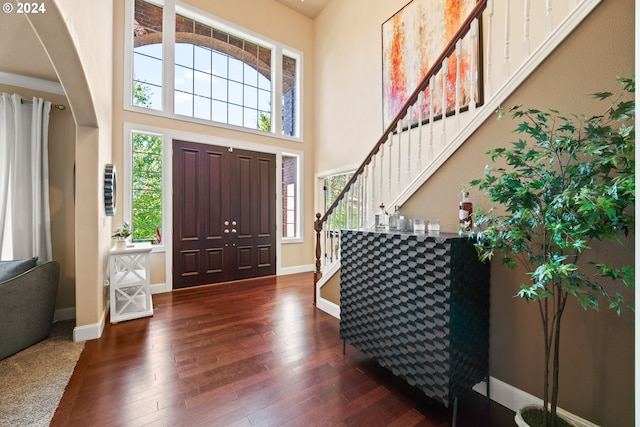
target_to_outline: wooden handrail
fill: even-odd
[[[487,0],[478,0],[476,5],[449,42],[424,77],[386,129],[376,144],[336,198],[324,214],[317,213],[314,223],[314,230],[316,235],[315,256],[316,256],[315,265],[316,269],[314,275],[314,305],[316,305],[316,292],[315,285],[322,275],[321,270],[321,249],[320,238],[324,223],[335,210],[340,202],[345,196],[352,186],[363,173],[374,157],[380,150],[382,146],[396,129],[399,121],[405,117],[410,107],[416,103],[419,97],[421,92],[425,91],[429,83],[430,79],[438,73],[442,67],[443,62],[455,52],[458,41],[465,37],[470,30],[474,20],[480,18],[487,5]]]
[[[376,144],[365,159],[327,210],[316,222],[324,223],[328,217],[336,208],[345,195],[358,178],[364,171],[366,166],[370,164],[373,158],[379,151],[381,147],[387,140],[390,134],[396,129],[398,122],[406,116],[409,108],[418,100],[419,94],[425,90],[432,76],[435,76],[440,70],[445,59],[452,55],[455,51],[457,42],[465,36],[470,30],[472,22],[482,14],[487,4],[487,0],[478,0],[477,4],[455,34],[429,70],[421,82],[408,99],[382,135]],[[313,227],[317,229],[317,225]]]

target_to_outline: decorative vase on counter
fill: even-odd
[[[465,231],[470,231],[473,226],[471,215],[473,212],[473,207],[472,203],[469,198],[469,192],[465,190],[462,193],[462,199],[459,204],[459,219],[460,227]]]
[[[383,203],[381,203],[379,212],[375,214],[375,229],[378,230],[388,230],[389,228],[389,218]]]

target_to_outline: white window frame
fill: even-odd
[[[302,180],[304,175],[303,173],[303,168],[302,153],[300,152],[283,151],[280,157],[280,161],[283,156],[296,158],[296,195],[295,193],[296,201],[296,218],[295,220],[296,228],[294,237],[282,237],[283,232],[280,229],[278,235],[281,237],[283,244],[300,243],[304,241],[304,228],[302,227],[303,209],[304,204],[303,201],[303,188],[304,186]],[[279,226],[283,226],[284,222],[282,218],[279,223]],[[278,170],[282,171],[282,162]],[[282,194],[279,198],[282,199]]]
[[[145,126],[141,126],[125,123],[123,151],[124,155],[123,162],[123,177],[121,187],[124,195],[123,206],[123,221],[127,222],[132,225],[132,210],[133,204],[132,199],[133,195],[132,184],[133,173],[132,144],[133,134],[145,134],[159,137],[162,141],[162,184],[163,188],[162,199],[162,209],[163,211],[161,227],[163,236],[160,244],[152,245],[152,252],[165,252],[167,243],[165,236],[167,235],[167,227],[170,227],[172,223],[167,221],[167,206],[171,207],[171,203],[168,199],[166,190],[171,188],[171,181],[167,182],[167,177],[166,168],[171,164],[170,160],[171,156],[171,145],[169,144],[167,149],[166,135],[151,127]]]
[[[302,118],[303,92],[303,53],[276,41],[229,22],[177,0],[144,0],[163,7],[163,52],[162,109],[156,110],[134,105],[132,101],[133,79],[133,36],[132,32],[134,12],[134,0],[125,0],[124,68],[123,101],[125,110],[238,131],[259,135],[274,137],[291,141],[302,142],[304,138]],[[176,12],[245,39],[272,48],[272,85],[271,118],[272,130],[269,134],[260,130],[177,114],[173,112],[174,99],[175,35],[175,18]],[[282,124],[281,104],[282,100],[282,54],[297,59],[296,120],[296,136],[285,135],[281,132]]]
[[[355,173],[360,165],[348,165],[346,166],[320,172],[315,174],[314,183],[315,212],[323,214],[326,212],[325,200],[324,183],[325,179],[334,176]],[[368,202],[367,195],[364,200],[365,206],[365,215],[362,219],[364,229],[371,227],[371,221],[369,209],[367,205]],[[368,188],[364,190],[368,196],[370,190]]]

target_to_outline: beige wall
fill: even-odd
[[[68,0],[56,0],[57,5],[68,32],[64,40],[68,58],[79,62],[72,71],[65,68],[65,60],[59,51],[60,47],[41,36],[62,83],[65,87],[76,122],[76,172],[77,176],[76,197],[76,326],[96,325],[105,319],[106,291],[103,283],[106,276],[105,263],[111,243],[110,237],[112,225],[111,219],[105,216],[103,200],[103,178],[105,163],[111,163],[112,117],[111,105],[112,81],[111,55],[113,42],[112,7],[109,1],[91,2],[76,2]],[[63,35],[65,27],[60,25],[57,31]],[[82,118],[88,111],[94,113],[86,119]],[[39,23],[46,26],[46,22]]]
[[[75,152],[77,178],[74,233],[75,241],[75,286],[76,326],[81,327],[87,325],[98,325],[105,314],[104,261],[109,245],[111,224],[101,213],[102,200],[98,197],[102,192],[102,174],[100,170],[111,157],[111,50],[112,36],[111,3],[107,1],[77,3],[66,0],[44,0],[46,14],[24,15],[39,39],[67,95],[66,103],[75,123],[74,136],[67,141],[73,148],[63,147]],[[63,273],[72,265],[71,260],[64,260]],[[65,192],[64,199],[68,200],[69,194]],[[66,219],[71,213],[65,212]],[[96,329],[89,333],[95,335]]]
[[[124,6],[124,1],[114,2],[114,16],[115,20],[113,72],[114,76],[113,99],[113,114],[114,156],[118,169],[123,171],[123,128],[125,122],[142,125],[153,126],[188,133],[197,134],[199,138],[212,143],[221,138],[243,144],[248,143],[260,150],[261,148],[270,151],[277,149],[302,151],[304,159],[304,182],[313,182],[313,135],[314,131],[313,100],[314,61],[313,50],[313,21],[272,0],[241,0],[214,2],[198,0],[187,0],[186,3],[203,11],[251,31],[282,43],[303,53],[303,90],[302,119],[303,129],[302,142],[298,142],[269,136],[236,131],[226,128],[158,117],[125,110],[123,106],[123,83]],[[282,244],[281,263],[282,267],[294,267],[313,264],[313,244],[309,230],[313,230],[313,204],[312,191],[305,190],[303,194],[304,206],[303,228],[305,232],[304,243]],[[154,254],[152,261],[152,281],[165,281],[165,262],[170,262],[170,254]],[[122,223],[122,209],[116,215],[116,223]]]
[[[561,351],[560,406],[572,413],[603,426],[633,425],[634,420],[634,319],[632,314],[624,313],[620,318],[603,308],[602,312],[584,311],[576,307],[575,299],[568,306],[563,332],[563,347]],[[518,104],[544,109],[552,107],[567,113],[580,112],[591,114],[599,112],[602,105],[591,100],[588,94],[616,88],[615,76],[631,76],[634,70],[634,5],[632,0],[603,1],[586,20],[505,103],[505,107]],[[537,396],[541,396],[541,333],[536,308],[513,296],[526,277],[522,271],[510,271],[496,261],[492,262],[491,354],[491,376]],[[512,130],[517,122],[491,117],[402,208],[407,217],[439,217],[445,230],[455,231],[460,185],[482,175],[484,167],[489,160],[484,153],[488,148],[508,145],[514,138]],[[322,121],[333,120],[332,136],[318,131],[316,165],[321,169],[339,166],[341,159],[326,153],[335,150],[335,139],[351,133],[350,124],[338,117],[342,109],[333,110],[339,96],[356,100],[357,104],[349,112],[364,110],[373,115],[372,126],[377,132],[380,101],[370,106],[371,100],[358,101],[364,85],[377,94],[376,78],[367,74],[346,94],[324,94],[318,104]],[[318,87],[348,87],[337,74],[326,69],[344,62],[341,67],[358,66],[348,62],[348,48],[341,56],[329,50],[332,34],[346,36],[346,28],[331,28],[343,11],[343,3],[334,0],[318,21]],[[596,248],[598,254],[609,254],[621,263],[634,264],[634,237],[629,237],[622,246],[614,244]],[[487,207],[487,201],[480,195],[471,193],[476,207]],[[369,44],[379,50],[380,40],[371,29]],[[380,75],[378,63],[373,58],[370,73]],[[352,16],[351,6],[344,5],[345,16]],[[372,2],[373,16],[378,2]],[[341,143],[356,143],[350,138]],[[367,53],[371,47],[360,49]],[[358,51],[356,58],[365,55]],[[364,138],[371,142],[377,138]]]
[[[317,67],[315,85],[316,154],[315,171],[319,173],[360,163],[382,134],[382,76],[381,24],[406,4],[407,0],[332,0],[315,20],[316,27],[315,54]]]

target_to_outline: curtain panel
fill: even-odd
[[[50,224],[49,197],[48,133],[51,103],[35,96],[31,101],[23,101],[20,95],[3,93],[0,99],[0,260],[21,259],[36,256],[42,261],[52,260]]]

